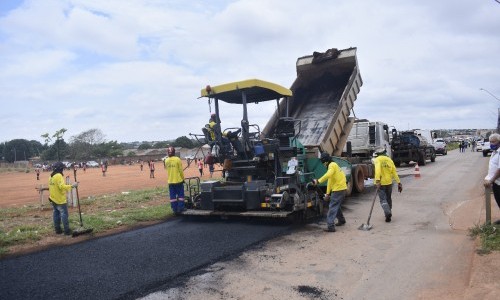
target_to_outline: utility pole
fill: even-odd
[[[500,108],[498,108],[497,121],[497,133],[500,133]],[[498,101],[500,101],[500,99],[489,91],[483,88],[480,88],[480,90],[484,91],[494,98]]]

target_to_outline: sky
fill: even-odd
[[[295,66],[297,58],[333,48],[344,49],[357,46],[357,57],[363,84],[353,109],[357,118],[384,122],[400,130],[415,129],[441,129],[496,128],[500,102],[500,3],[494,0],[442,0],[438,1],[400,0],[215,0],[211,1],[191,0],[0,0],[0,142],[21,139],[44,141],[41,135],[47,133],[51,135],[62,128],[66,129],[65,140],[91,129],[100,129],[108,141],[128,142],[170,140],[193,133],[199,133],[214,109],[199,93],[206,86],[254,78],[273,82],[289,88],[297,76]],[[264,127],[275,108],[275,101],[266,104],[250,105],[248,115],[251,123]],[[221,105],[222,128],[235,127],[241,122],[242,110],[236,105]]]

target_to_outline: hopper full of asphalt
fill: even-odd
[[[290,227],[282,223],[231,221],[212,220],[208,221],[175,219],[169,222],[67,246],[54,248],[22,256],[0,260],[0,274],[1,280],[0,299],[101,299],[136,298],[172,280],[181,275],[234,255],[259,242],[269,239],[287,232]]]

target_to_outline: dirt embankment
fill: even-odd
[[[81,169],[77,170],[77,179],[79,183],[79,195],[81,199],[92,196],[116,193],[127,191],[158,187],[166,186],[167,182],[167,174],[163,167],[161,162],[157,162],[154,174],[154,178],[150,178],[150,172],[146,164],[141,172],[139,164],[109,166],[105,176],[103,176],[100,168],[88,168],[85,172]],[[4,207],[19,206],[27,204],[40,204],[40,198],[36,187],[43,185],[47,185],[50,174],[49,172],[42,172],[40,175],[40,180],[36,180],[36,173],[32,171],[28,173],[22,172],[6,172],[0,173],[0,207]],[[200,173],[193,162],[188,168],[184,160],[183,162],[185,169],[185,178],[190,177],[199,176]],[[70,176],[71,182],[74,182],[74,174],[73,170],[64,170],[64,176]],[[208,165],[204,170],[203,179],[209,179]],[[220,168],[215,169],[214,177],[220,177],[221,173]],[[47,205],[48,192],[44,192],[44,204]]]

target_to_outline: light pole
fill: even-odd
[[[497,126],[497,133],[500,133],[500,108],[498,109]],[[489,91],[483,88],[480,88],[480,90],[484,91],[497,100],[500,101],[500,99],[493,94]]]
[[[487,92],[487,93],[497,100],[500,101],[500,99],[493,94],[489,91],[483,88],[480,88],[480,90]]]

